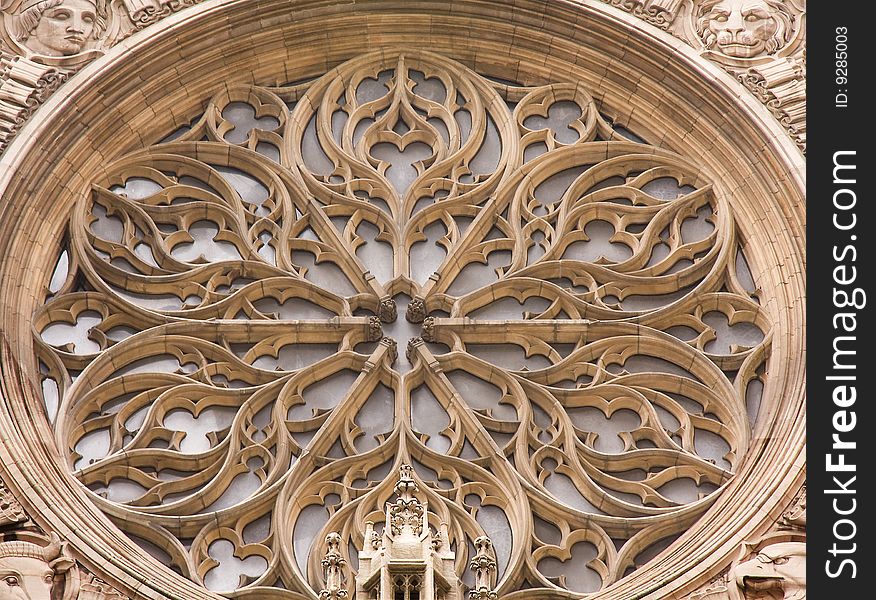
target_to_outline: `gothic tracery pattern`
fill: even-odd
[[[353,582],[369,520],[382,533],[400,465],[409,464],[434,524],[445,524],[458,575],[469,588],[476,540],[489,536],[499,596],[532,587],[586,594],[604,588],[644,564],[702,515],[744,458],[770,344],[770,329],[733,220],[730,198],[721,197],[694,164],[608,123],[587,91],[572,82],[530,87],[488,80],[437,54],[386,50],[346,62],[315,81],[276,87],[226,87],[190,126],[111,165],[70,219],[69,242],[34,324],[47,411],[68,466],[118,526],[179,574],[232,597],[302,598],[324,587],[322,540],[337,531],[346,582]]]

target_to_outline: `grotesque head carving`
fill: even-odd
[[[37,55],[56,57],[72,56],[83,51],[89,41],[98,39],[104,30],[105,22],[103,17],[101,0],[24,0],[19,13],[12,17],[12,33],[16,40]]]
[[[737,58],[751,58],[764,54],[772,54],[785,45],[791,34],[792,15],[780,0],[705,0],[698,8],[697,31],[708,49],[716,49],[727,56]]]
[[[30,542],[18,541],[0,543],[0,600],[51,600],[53,582],[56,574],[65,572],[73,566],[73,561],[64,554],[64,547],[57,537],[53,535],[52,543],[44,547]]]
[[[782,592],[784,600],[806,600],[806,544],[801,542],[783,542],[769,545],[764,548],[754,557],[738,565],[732,572],[737,586],[746,592],[760,593],[772,590]]]

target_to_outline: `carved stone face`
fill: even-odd
[[[700,26],[708,47],[716,47],[725,55],[738,58],[750,58],[766,52],[773,51],[778,44],[775,39],[780,26],[771,7],[763,0],[721,0],[704,13],[700,21]]]
[[[771,590],[783,590],[785,600],[803,600],[806,596],[806,572],[805,568],[806,556],[805,544],[798,542],[776,543],[766,547],[755,557],[737,566],[733,572],[737,585],[743,590],[755,592]]]
[[[93,35],[95,31],[97,16],[95,5],[88,0],[64,0],[60,5],[46,9],[27,41],[27,46],[36,53],[48,56],[68,56],[76,54],[82,51],[85,44]]]
[[[51,596],[54,573],[53,569],[42,559],[27,557],[0,557],[0,600],[51,600]]]

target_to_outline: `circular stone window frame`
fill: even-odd
[[[642,568],[589,598],[679,598],[699,587],[730,565],[742,543],[766,532],[805,479],[804,267],[805,263],[805,163],[802,154],[765,107],[734,78],[685,43],[639,19],[596,0],[546,2],[517,0],[512,7],[462,0],[442,5],[420,0],[345,5],[314,0],[264,0],[254,9],[252,0],[210,0],[169,17],[124,41],[75,75],[33,115],[0,159],[0,471],[7,485],[39,526],[61,535],[81,564],[135,598],[222,598],[165,568],[116,528],[63,466],[42,406],[30,322],[57,261],[71,208],[112,160],[155,141],[139,134],[170,131],[187,123],[223,82],[291,81],[318,76],[351,57],[386,45],[415,45],[459,61],[479,73],[507,78],[510,70],[523,82],[573,78],[591,91],[603,113],[657,145],[696,160],[715,187],[732,205],[743,240],[757,240],[748,255],[773,326],[773,346],[760,415],[748,453],[736,476],[704,516],[666,550]]]

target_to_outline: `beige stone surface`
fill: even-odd
[[[2,527],[17,528],[25,510],[41,529],[63,538],[76,565],[63,589],[82,598],[216,597],[202,586],[216,566],[215,543],[228,542],[239,561],[262,559],[268,574],[241,574],[239,597],[310,598],[354,588],[350,551],[368,552],[367,522],[383,521],[385,504],[397,495],[395,471],[361,491],[352,484],[380,465],[417,460],[451,483],[444,491],[417,471],[405,476],[447,529],[418,548],[441,557],[448,600],[471,562],[476,597],[579,598],[544,568],[570,561],[577,543],[596,549],[586,566],[600,577],[594,598],[747,597],[767,584],[795,599],[806,597],[799,571],[806,503],[796,496],[804,479],[803,339],[803,123],[802,4],[767,2],[744,44],[728,40],[726,21],[740,16],[737,2],[632,2],[632,15],[602,2],[364,2],[353,7],[335,2],[209,2],[176,12],[185,4],[122,2],[89,25],[87,1],[71,13],[79,28],[67,45],[44,43],[48,22],[20,34],[25,3],[5,3],[0,95],[0,454],[5,492]],[[344,367],[358,374],[341,407],[300,421],[276,414],[265,434],[253,419],[270,400],[291,411],[306,390]],[[619,462],[598,453],[599,437],[576,429],[567,411],[583,407],[638,413],[641,426],[624,432]],[[210,448],[191,462],[185,432],[165,426],[165,415],[241,406],[232,425],[206,438]],[[426,384],[450,417],[444,459],[411,424],[404,397]],[[499,388],[520,424],[472,409],[446,375],[460,369]],[[398,388],[394,423],[367,453],[360,452],[363,424],[354,418],[379,386]],[[504,573],[494,576],[495,546],[464,499],[503,509],[515,534]],[[411,250],[430,223],[444,223],[446,256],[432,277],[415,280]],[[292,525],[332,494],[340,498],[304,563],[295,556]],[[255,367],[254,362],[279,358],[282,347],[337,344],[335,359],[283,373]],[[471,356],[476,345],[509,343],[551,365],[531,371],[503,369]],[[572,245],[589,242],[594,220],[611,225],[611,242],[630,251],[624,259],[572,258]],[[392,162],[371,152],[380,145],[427,147],[405,188],[391,181]],[[353,289],[340,294],[315,285],[293,255],[305,251],[343,272]],[[240,255],[230,262],[178,255],[205,219],[217,226],[211,240]],[[356,351],[403,317],[424,327],[408,348],[409,374],[400,369],[396,340],[384,339],[366,353]],[[492,283],[463,294],[452,287],[466,269],[498,253],[511,255]],[[392,249],[391,275],[381,281],[359,254],[363,225]],[[275,324],[261,300],[311,302],[330,316]],[[715,315],[762,332],[761,341],[716,351]],[[534,190],[554,175],[588,165],[564,197],[542,210]],[[548,300],[548,307],[521,319],[480,319],[474,314],[504,301]],[[533,127],[559,102],[579,107],[569,142],[548,127]],[[238,476],[257,477],[257,492],[235,509],[210,510]],[[73,327],[96,318],[88,333],[93,352],[44,339],[48,328]],[[683,503],[659,493],[662,485],[680,477],[721,490]],[[565,507],[544,482],[565,476],[597,512]],[[117,371],[150,356],[174,356],[178,372],[117,376]],[[490,121],[501,143],[496,166],[478,175],[472,168]],[[268,190],[268,199],[248,203],[220,169],[241,170]],[[698,456],[695,431],[708,431],[728,444],[724,466]],[[635,354],[662,359],[694,376],[621,370]],[[301,145],[311,122],[332,169],[315,173]],[[396,74],[383,97],[359,102],[356,87],[387,69]],[[228,105],[250,105],[259,125],[236,140]],[[107,430],[107,455],[80,465],[82,437]],[[145,491],[117,502],[92,491],[121,477]],[[435,99],[419,94],[409,69],[462,94]],[[668,200],[650,195],[647,185],[664,177],[695,190]],[[708,213],[712,233],[690,242],[681,229],[702,210]],[[752,381],[764,383],[761,412],[752,430],[745,407]],[[628,309],[627,298],[679,294],[658,308]],[[637,563],[640,552],[676,533],[681,537],[651,562]],[[267,513],[275,514],[269,537],[253,541],[246,528]],[[171,557],[176,574],[125,535],[146,539]],[[159,188],[146,196],[119,191],[132,177],[147,178]],[[118,238],[101,237],[94,228],[104,213],[122,223]],[[533,511],[561,532],[554,543],[534,533]],[[150,295],[178,299],[178,308],[145,308],[133,299]],[[42,394],[49,380],[59,389],[57,416],[47,416]],[[62,250],[68,251],[68,275],[52,290],[49,283]],[[695,397],[704,410],[691,416],[671,395]],[[154,402],[141,430],[129,429],[129,418]],[[750,264],[754,289],[740,277],[740,255]],[[632,467],[646,471],[643,482],[615,476]],[[468,132],[459,127],[455,114],[465,108],[473,120]],[[183,124],[191,128],[171,143],[156,143]],[[439,190],[448,193],[423,210],[414,206]],[[337,111],[346,114],[347,127],[335,139]],[[401,293],[413,299],[404,316],[395,303]],[[536,143],[548,151],[530,160],[524,151]],[[646,139],[644,144],[624,140],[624,129]],[[671,334],[680,327],[695,333],[684,341]],[[679,424],[668,428],[654,405]],[[119,341],[120,328],[142,333]],[[357,138],[354,125],[374,121]],[[661,243],[669,255],[653,260]],[[160,471],[186,473],[162,480]]]

